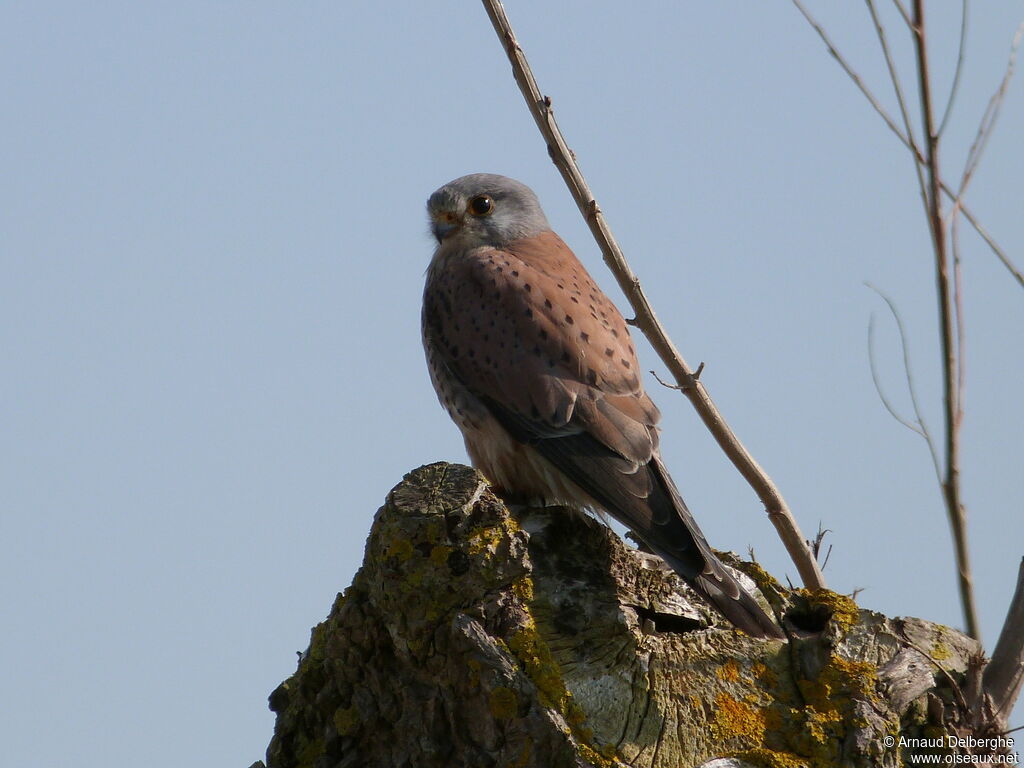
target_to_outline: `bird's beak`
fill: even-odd
[[[442,211],[433,215],[431,228],[433,233],[439,244],[456,229],[460,228],[463,222],[455,213],[447,211]]]

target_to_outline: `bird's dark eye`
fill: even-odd
[[[494,209],[494,201],[487,195],[479,195],[470,200],[468,206],[468,210],[472,215],[480,217],[489,215]]]

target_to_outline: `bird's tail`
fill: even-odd
[[[756,601],[736,579],[712,551],[680,495],[659,457],[655,456],[648,465],[657,486],[650,499],[653,510],[663,512],[656,521],[659,535],[646,542],[706,601],[735,626],[751,636],[784,639],[785,635],[773,619],[769,617]],[[665,502],[670,502],[673,514],[666,516]],[[686,553],[685,558],[680,558],[677,553]],[[658,489],[665,494],[659,499]]]

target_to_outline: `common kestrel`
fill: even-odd
[[[427,208],[438,245],[428,268],[422,311],[423,340],[431,378],[442,404],[462,432],[472,462],[502,493],[517,500],[534,500],[606,512],[628,527],[731,623],[753,636],[783,638],[781,631],[715,556],[681,497],[659,454],[658,410],[643,389],[635,348],[623,317],[564,242],[551,230],[535,194],[522,183],[499,175],[473,174],[454,180],[430,195]]]

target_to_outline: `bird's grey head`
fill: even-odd
[[[430,196],[427,206],[432,231],[439,244],[457,239],[464,247],[492,246],[497,248],[516,239],[533,236],[550,229],[548,222],[533,191],[523,184],[510,178],[493,174],[471,174],[454,180],[441,187]]]

